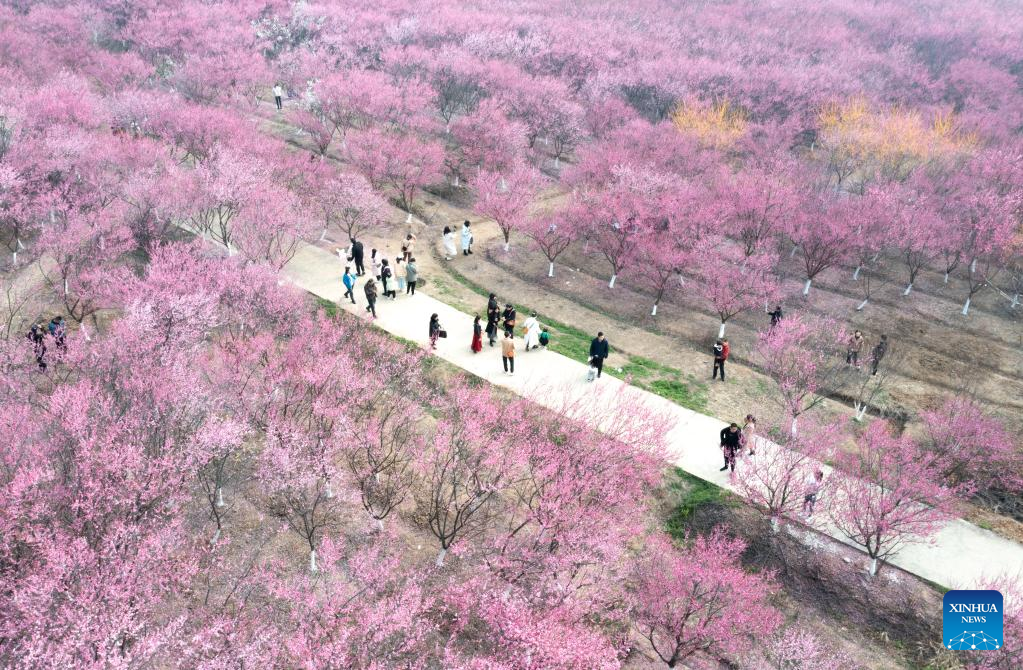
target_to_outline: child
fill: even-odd
[[[547,349],[549,343],[550,337],[549,330],[545,327],[543,327],[539,336],[539,342],[541,347],[545,350]]]

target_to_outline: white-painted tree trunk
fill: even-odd
[[[505,253],[509,252],[510,246],[510,242],[506,241],[505,241],[503,245],[503,249]]]
[[[805,283],[804,288],[802,293],[805,297],[809,293],[812,283],[812,279],[808,278]]]
[[[970,273],[973,274],[977,271],[976,270],[977,259],[973,259],[971,262],[970,267]]]
[[[12,263],[13,265],[17,265],[17,260],[18,254],[17,250],[12,253]]]
[[[68,280],[64,278],[63,287],[63,295],[66,296],[69,294],[69,289]]]
[[[969,309],[971,302],[971,298],[967,298],[967,299],[962,309],[961,314],[964,316],[968,316]]]
[[[318,571],[316,551],[311,549],[310,554],[309,569],[311,573],[315,573]]]
[[[615,284],[617,276],[616,274],[612,274],[608,286],[609,288],[613,288]]]
[[[861,269],[862,266],[858,265],[857,266],[854,272],[852,277],[853,281],[858,281]]]
[[[796,437],[798,434],[798,419],[799,418],[795,417],[792,419],[790,432],[792,437]]]
[[[876,576],[878,568],[878,559],[874,558],[871,562],[869,573],[871,577]]]
[[[856,311],[862,311],[868,303],[870,299],[865,299],[857,306]]]
[[[790,253],[790,258],[794,258],[795,255],[798,248],[798,245],[794,245]]]
[[[216,501],[215,503],[217,507],[225,507],[225,501],[224,503],[222,488],[218,486],[216,490]]]
[[[879,252],[877,253],[875,253],[872,257],[871,262],[876,262],[879,256]]]
[[[780,521],[776,515],[772,515],[770,519],[771,527],[773,533],[778,533],[780,529]]]
[[[331,484],[328,480],[325,484],[326,494],[326,498],[330,499],[334,497],[334,493],[333,493]]]
[[[1014,309],[1018,306],[1019,302],[1020,295],[1017,291],[1017,293],[1015,293],[1011,302],[1010,308]]]
[[[407,214],[405,223],[408,224],[412,223],[412,214],[413,213],[409,212]]]
[[[544,145],[547,146],[549,145],[549,138],[548,136],[544,136],[543,141]]]
[[[658,305],[655,303],[652,308],[651,315],[652,316],[656,316],[657,312]]]
[[[379,532],[383,533],[384,531],[384,523],[383,519],[376,519],[376,521],[377,527]]]
[[[80,325],[80,329],[84,337],[85,341],[90,342],[91,338],[89,334],[83,319]]]
[[[446,557],[447,549],[443,547],[438,554],[436,558],[435,563],[436,567],[443,567],[445,558]]]
[[[944,283],[947,284],[949,279],[949,273],[946,271],[944,274]]]
[[[453,181],[452,185],[455,187],[459,187],[460,183],[459,175],[455,175]]]
[[[557,169],[558,169],[560,165],[560,161],[559,157],[556,156],[554,162],[554,168]]]
[[[911,283],[909,283],[903,292],[903,295],[906,296],[910,294],[914,285]]]
[[[549,264],[549,268],[548,277],[554,277],[554,264],[555,263],[551,262]]]
[[[726,323],[723,321],[720,325],[717,338],[721,338],[724,337],[726,327]]]
[[[319,236],[319,241],[323,242],[326,237],[327,232],[327,228],[325,227],[322,232],[320,238]]]
[[[500,179],[500,188],[502,191],[506,191],[508,189],[506,181],[503,175]]]
[[[216,544],[219,539],[220,539],[221,535],[221,529],[217,528],[211,540],[211,544]]]

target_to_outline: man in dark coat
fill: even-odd
[[[589,351],[590,363],[597,371],[598,379],[601,375],[604,362],[609,355],[609,343],[605,338],[603,332],[598,332],[597,336],[591,342]]]
[[[501,312],[495,293],[490,293],[487,309],[487,322],[486,331],[491,348],[495,345],[497,339],[498,325],[501,316]]]
[[[879,364],[886,354],[888,346],[887,335],[882,334],[878,343],[872,348],[871,355],[871,359],[872,375],[876,376],[878,372]]]
[[[514,337],[514,328],[517,315],[513,305],[509,303],[506,307],[502,314],[504,331],[509,337]]]
[[[768,314],[770,317],[770,324],[772,328],[777,325],[783,317],[782,309],[779,304],[773,311],[769,311]]]
[[[720,432],[721,447],[724,455],[724,465],[719,471],[726,471],[730,466],[733,473],[735,469],[736,455],[741,445],[741,432],[737,424],[733,422],[727,427]]]
[[[351,244],[351,251],[352,259],[354,262],[357,275],[361,276],[365,274],[364,261],[364,249],[363,244],[354,238],[350,238]]]

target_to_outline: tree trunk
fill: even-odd
[[[225,505],[222,492],[222,489],[219,485],[216,489],[216,499],[215,503],[217,507],[224,507]]]
[[[968,316],[969,309],[971,302],[971,298],[967,298],[967,299],[962,309],[961,314],[964,316]]]
[[[435,567],[443,567],[445,558],[447,552],[447,548],[442,548],[438,554],[435,561]]]
[[[770,519],[771,527],[773,533],[778,534],[780,527],[780,522],[777,515],[772,515]]]
[[[549,263],[549,268],[548,277],[554,277],[554,263],[553,261]]]
[[[802,293],[805,297],[809,292],[811,287],[812,281],[812,279],[808,278],[805,283],[804,288]]]
[[[656,316],[658,307],[657,303],[655,303],[652,308],[651,315],[652,316]]]
[[[66,296],[69,294],[69,288],[68,281],[65,277],[63,284],[63,295]]]
[[[459,187],[460,183],[459,176],[455,174],[454,179],[452,185],[455,187]]]
[[[853,281],[858,281],[862,265],[858,265],[855,269],[855,270],[852,277]]]
[[[405,223],[407,224],[411,224],[412,222],[412,215],[411,211],[408,211]]]
[[[211,544],[216,544],[219,539],[220,539],[221,533],[221,529],[217,528],[211,540]]]
[[[793,417],[791,424],[790,432],[792,437],[797,437],[798,433],[798,417]]]
[[[878,560],[875,556],[872,560],[870,568],[869,573],[871,577],[876,576],[878,568]]]
[[[311,550],[310,553],[309,569],[311,573],[316,573],[318,570],[316,556],[316,550]]]
[[[794,245],[790,253],[790,258],[794,258],[795,254],[798,249],[798,245]]]
[[[376,519],[376,521],[377,527],[379,532],[383,533],[384,531],[384,523],[383,519]]]
[[[614,288],[615,283],[617,275],[616,274],[612,274],[608,286],[610,288]]]
[[[949,279],[949,273],[946,271],[944,274],[944,283],[947,284]]]
[[[725,333],[726,325],[726,324],[723,320],[720,324],[718,335],[717,337],[719,338],[723,338]]]
[[[869,302],[869,298],[863,300],[858,306],[855,311],[862,311],[868,303]]]
[[[1015,293],[1011,302],[1010,308],[1014,309],[1018,306],[1020,294],[1018,292],[1016,293]]]
[[[510,242],[506,240],[503,245],[503,249],[505,253],[508,253],[510,248]]]
[[[556,155],[554,163],[554,167],[555,169],[559,169],[560,164],[559,159]]]
[[[975,257],[971,262],[970,267],[970,271],[971,275],[975,273],[976,272],[976,268],[977,260]]]
[[[326,226],[323,230],[319,239],[322,243],[326,237],[327,230]]]
[[[868,406],[866,403],[862,403],[857,401],[858,402],[854,402],[854,410],[855,408],[854,420],[858,422],[862,421],[866,413]]]

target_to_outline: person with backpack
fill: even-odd
[[[714,360],[712,380],[717,378],[719,371],[722,383],[725,381],[725,363],[729,355],[730,351],[727,339],[718,339],[713,346],[712,352]]]
[[[32,325],[26,339],[30,341],[39,370],[44,371],[48,368],[45,358],[47,350],[45,343],[45,339],[46,327],[41,323],[36,325]]]
[[[589,353],[589,362],[591,366],[596,369],[596,377],[600,379],[604,362],[609,357],[609,342],[605,338],[603,332],[598,332],[596,337],[591,342]]]
[[[377,297],[377,289],[376,284],[373,278],[369,278],[364,287],[367,303],[366,311],[371,312],[373,319],[377,318],[375,310],[375,305]]]
[[[351,272],[350,266],[346,266],[342,278],[343,285],[345,286],[345,292],[342,298],[346,297],[350,299],[352,304],[356,304],[353,292],[356,282],[356,275]]]
[[[720,443],[724,458],[724,465],[719,471],[726,471],[730,466],[733,473],[735,469],[736,456],[741,447],[741,432],[738,425],[734,422],[720,431]]]
[[[882,334],[878,343],[873,348],[871,352],[871,359],[872,375],[876,377],[880,363],[887,353],[888,344],[887,335]]]
[[[407,285],[406,292],[407,295],[415,295],[416,288],[418,280],[418,272],[416,260],[413,256],[406,264],[405,271]]]
[[[353,237],[349,239],[351,243],[350,252],[351,256],[354,263],[356,272],[358,276],[363,276],[365,273],[364,260],[364,244]]]

